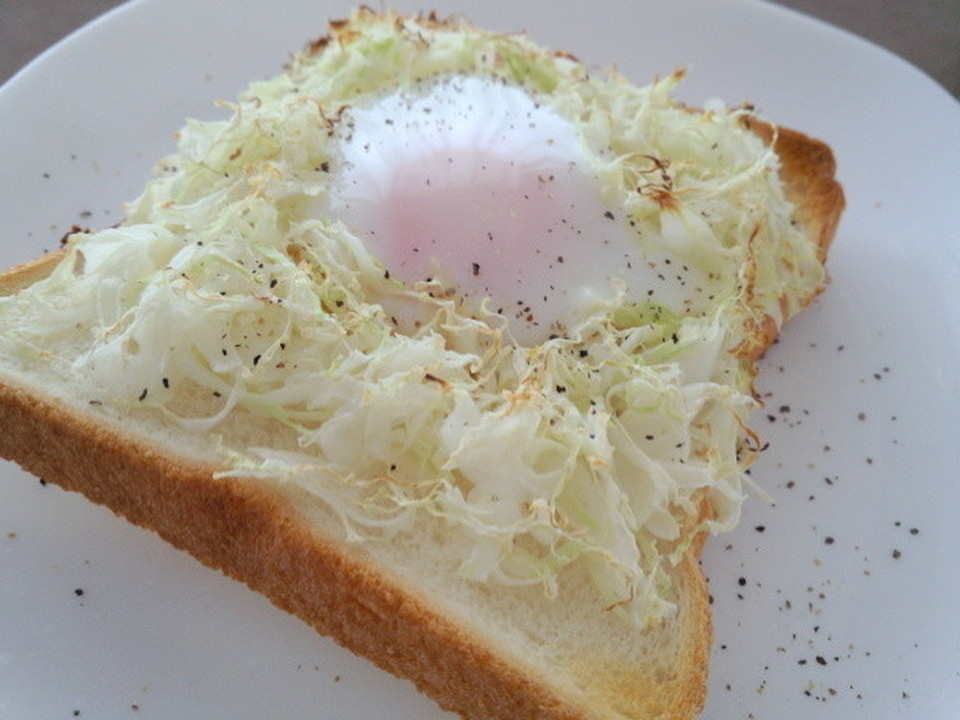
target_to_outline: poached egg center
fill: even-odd
[[[396,279],[410,286],[423,282],[438,284],[458,301],[463,312],[476,316],[485,304],[486,311],[506,317],[509,335],[520,345],[534,345],[571,327],[601,301],[609,300],[622,290],[631,301],[646,302],[656,285],[659,302],[672,305],[662,276],[644,256],[639,241],[604,200],[595,157],[585,147],[575,125],[516,86],[492,77],[456,75],[429,79],[351,108],[339,139],[343,162],[332,192],[331,209]],[[383,297],[382,304],[402,329],[411,330],[422,318],[410,303]]]

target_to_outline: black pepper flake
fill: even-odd
[[[899,559],[903,556],[902,555],[901,551],[898,549],[894,549],[892,552],[892,557],[895,559]]]
[[[607,219],[613,220],[615,219],[614,214],[610,211],[609,210],[604,213],[604,217],[609,218]]]
[[[825,666],[827,663],[826,659],[822,656],[819,655],[815,657],[816,662],[821,665]]]
[[[168,388],[170,387],[170,383],[169,378],[165,377],[163,378],[162,379],[162,384],[164,388]]]
[[[480,267],[479,263],[473,261],[472,266],[472,274],[477,277],[480,273]]]
[[[252,360],[252,365],[257,366],[258,365],[260,361],[262,356],[259,354],[255,356],[254,356]]]
[[[146,399],[148,392],[147,388],[144,388],[138,398],[138,401],[142,402]]]
[[[832,536],[829,536],[824,539],[825,544],[830,545],[834,544],[835,540]]]

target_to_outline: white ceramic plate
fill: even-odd
[[[442,11],[463,10],[481,25],[504,30],[526,29],[539,42],[571,51],[595,65],[615,65],[639,83],[687,64],[691,73],[680,95],[694,104],[718,96],[733,104],[749,99],[771,118],[826,139],[834,147],[850,204],[830,259],[834,283],[816,307],[794,322],[765,362],[759,386],[769,405],[756,423],[771,446],[753,473],[777,503],[749,502],[741,530],[711,544],[704,561],[715,597],[716,643],[706,719],[954,719],[960,706],[960,521],[960,201],[960,105],[920,72],[865,42],[792,13],[753,1],[489,2],[475,9],[465,2],[436,3]],[[267,601],[98,508],[3,463],[0,476],[0,716],[13,720],[43,718],[285,718],[425,720],[447,717],[408,684],[383,674],[273,608]],[[213,98],[232,98],[249,80],[278,72],[288,53],[349,9],[338,0],[142,0],[103,17],[44,55],[0,90],[0,265],[6,266],[52,248],[72,224],[100,227],[120,220],[123,201],[135,197],[154,159],[172,149],[172,134],[186,116],[216,116]]]

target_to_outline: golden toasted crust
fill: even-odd
[[[473,629],[416,588],[356,548],[338,541],[311,526],[285,497],[252,480],[215,478],[216,467],[184,458],[143,437],[133,437],[123,428],[12,379],[0,377],[0,455],[20,463],[26,470],[106,506],[135,524],[154,530],[168,542],[259,591],[280,607],[388,671],[410,679],[442,706],[472,720],[608,720],[612,718],[679,719],[694,717],[704,706],[711,628],[708,593],[698,562],[704,537],[692,544],[676,573],[681,603],[676,621],[657,632],[677,633],[673,643],[682,649],[669,669],[629,666],[615,657],[589,656],[564,667],[575,688]],[[775,140],[788,193],[797,204],[797,219],[815,238],[825,257],[843,206],[843,194],[835,180],[832,155],[827,145],[781,128]],[[43,277],[62,254],[55,253],[0,275],[0,293],[10,293]],[[769,141],[774,138],[770,126],[755,124],[751,128]],[[762,338],[763,347],[772,341],[777,329],[774,324]]]
[[[814,243],[821,263],[825,262],[845,205],[845,198],[842,187],[836,178],[836,163],[832,150],[826,143],[789,128],[777,127],[748,116],[743,121],[746,126],[766,143],[772,145],[780,160],[780,174],[787,196],[795,205],[794,220]],[[780,331],[781,323],[769,315],[747,330],[745,340],[737,350],[737,355],[749,361],[757,360],[772,344]],[[798,298],[802,306],[808,306],[824,288],[820,287],[806,298]]]
[[[797,205],[796,219],[805,229],[809,237],[815,240],[821,262],[825,261],[845,205],[845,199],[842,187],[836,178],[836,162],[831,148],[825,143],[794,130],[749,119],[745,121],[747,127],[769,144],[771,142],[781,162],[781,177],[788,195]]]

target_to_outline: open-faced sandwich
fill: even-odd
[[[671,96],[682,72],[641,87],[517,36],[482,31],[464,21],[359,10],[295,57],[284,75],[250,85],[221,121],[188,123],[120,226],[73,234],[62,250],[0,276],[0,453],[47,480],[76,490],[239,580],[386,670],[411,679],[442,706],[473,720],[602,720],[694,717],[703,707],[711,632],[707,590],[698,559],[706,537],[736,525],[758,439],[749,428],[755,362],[788,318],[814,299],[825,283],[824,261],[844,200],[825,144],[768,122],[747,107],[684,108]]]

